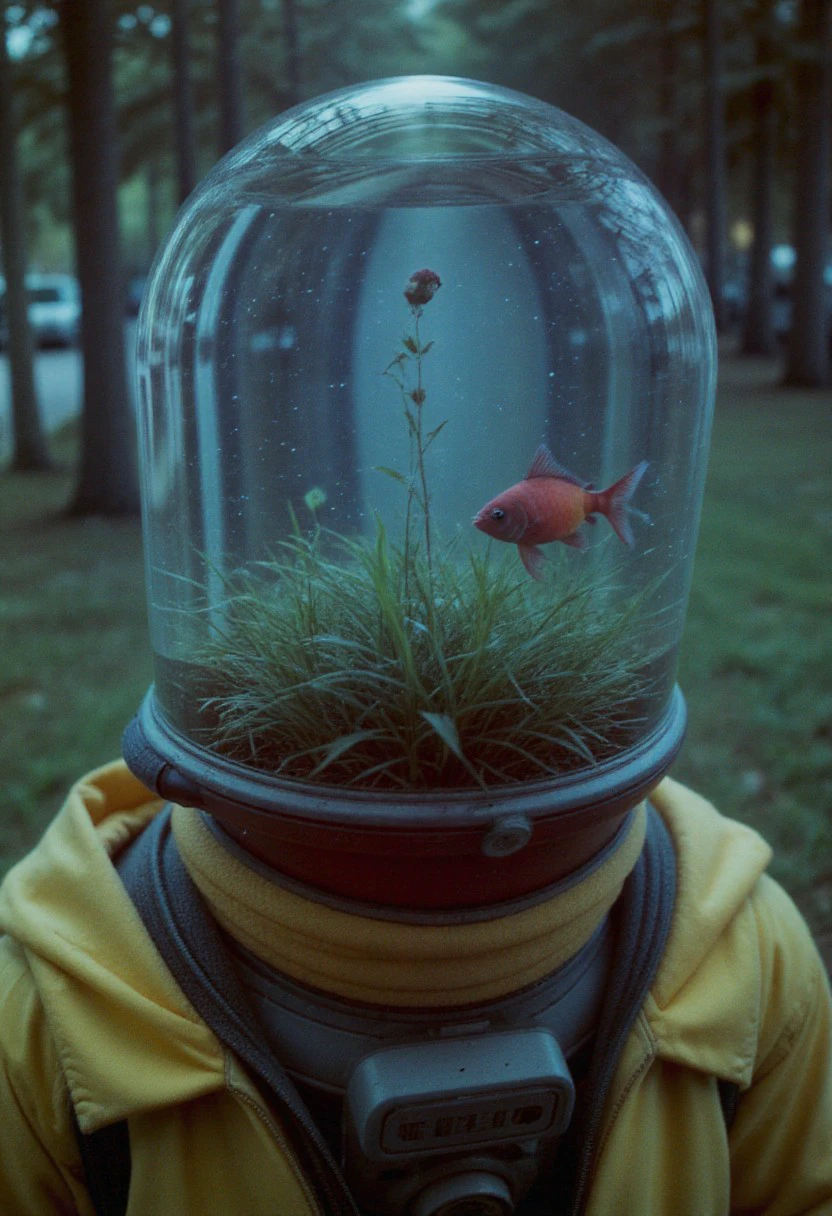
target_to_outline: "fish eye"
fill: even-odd
[[[505,511],[499,508],[494,508],[490,513],[491,518],[496,521],[502,520],[505,516]]]

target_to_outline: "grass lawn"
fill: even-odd
[[[726,358],[721,363],[719,398],[704,509],[679,677],[686,695],[691,719],[688,738],[673,773],[713,800],[725,812],[756,827],[777,850],[772,871],[796,899],[815,931],[832,940],[832,424],[829,393],[776,388],[778,369],[770,360]]]
[[[779,389],[774,361],[724,358],[711,466],[680,676],[690,709],[689,737],[673,773],[715,801],[724,811],[757,827],[778,850],[773,872],[792,893],[817,933],[832,939],[832,416],[827,393]],[[0,762],[6,809],[0,820],[0,873],[35,840],[58,806],[68,785],[81,773],[118,755],[120,734],[151,678],[138,522],[67,519],[60,514],[71,493],[72,476],[68,473],[31,477],[0,475]],[[65,435],[56,453],[71,464],[71,437]]]
[[[80,774],[119,755],[121,733],[152,676],[146,620],[140,526],[138,522],[66,518],[63,513],[72,492],[73,478],[69,472],[34,476],[0,475],[0,774],[5,802],[0,823],[0,873],[31,845],[60,805],[67,788]],[[55,456],[68,467],[74,451],[69,435],[56,444]]]

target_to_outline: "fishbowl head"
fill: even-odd
[[[230,803],[299,822],[337,804],[352,822],[414,824],[468,825],[501,799],[554,814],[640,796],[665,771],[682,739],[685,709],[674,683],[704,484],[715,379],[715,343],[711,307],[698,261],[680,225],[645,176],[604,138],[551,105],[507,89],[458,78],[416,75],[349,87],[296,106],[228,153],[182,208],[151,272],[138,325],[138,406],[148,602],[157,676],[138,721],[173,794],[219,813]]]

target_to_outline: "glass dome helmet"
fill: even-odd
[[[223,159],[182,209],[149,277],[138,332],[139,427],[148,597],[156,681],[126,739],[127,762],[160,793],[206,809],[252,841],[277,834],[286,871],[335,890],[372,892],[387,903],[422,899],[428,874],[439,903],[503,897],[544,884],[565,834],[619,817],[657,783],[680,747],[686,714],[675,680],[704,482],[715,379],[713,314],[696,257],[676,219],[642,173],[610,143],[559,110],[520,93],[464,79],[407,76],[355,86],[303,103],[261,129]]]

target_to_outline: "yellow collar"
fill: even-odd
[[[498,998],[545,977],[577,952],[587,941],[609,911],[640,854],[646,830],[646,812],[643,804],[631,818],[629,828],[617,848],[581,881],[534,907],[477,923],[429,925],[403,923],[358,916],[308,899],[277,885],[223,848],[197,811],[176,806],[171,820],[174,834],[182,859],[219,925],[267,964],[302,983],[362,1003],[396,1006],[453,1006]]]

